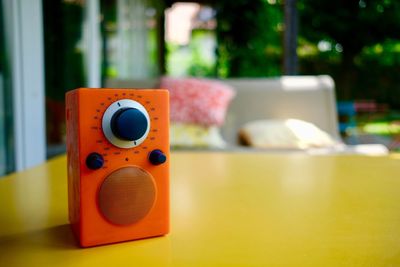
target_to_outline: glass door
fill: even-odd
[[[10,75],[7,55],[5,51],[5,43],[4,20],[4,10],[2,5],[3,1],[0,1],[0,176],[5,174],[14,170],[13,152],[12,148],[13,140],[12,108],[11,85],[11,79]]]
[[[81,87],[85,87],[87,83],[84,64],[85,58],[85,52],[84,23],[86,10],[85,1],[44,0],[43,0],[43,14],[44,36],[45,59],[46,109],[47,158],[49,158],[61,153],[65,153],[65,93],[70,90]]]

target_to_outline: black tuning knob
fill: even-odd
[[[134,141],[139,139],[146,133],[148,126],[147,118],[142,112],[135,108],[125,108],[121,109],[114,114],[111,120],[111,129],[114,135],[123,140]]]

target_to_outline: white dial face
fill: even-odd
[[[135,147],[141,144],[146,138],[150,130],[150,119],[148,113],[144,107],[144,106],[137,102],[133,100],[127,99],[123,99],[117,101],[113,103],[108,107],[103,115],[102,122],[102,126],[103,132],[108,141],[115,146],[122,148],[130,148]],[[138,110],[143,113],[146,118],[147,122],[147,128],[143,136],[136,140],[131,141],[129,140],[124,140],[117,137],[113,132],[111,126],[111,122],[113,115],[122,109],[126,109],[127,108],[134,108]]]

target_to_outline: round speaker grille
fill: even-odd
[[[124,167],[113,172],[106,178],[101,186],[98,197],[99,208],[106,219],[115,224],[122,225],[132,224],[140,220],[148,214],[154,203],[156,195],[156,190],[153,177],[145,170],[135,167]]]

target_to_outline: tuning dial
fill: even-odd
[[[150,130],[150,118],[145,108],[138,102],[128,99],[122,99],[111,104],[104,113],[102,121],[102,126],[105,137],[114,145],[121,148],[129,148],[137,146],[145,140]]]
[[[140,139],[144,135],[146,131],[148,126],[147,124],[147,120],[145,116],[142,112],[137,109],[133,108],[125,108],[121,109],[114,114],[111,120],[111,129],[115,136],[123,140],[133,141]]]
[[[103,156],[97,153],[93,152],[94,153],[89,154],[86,159],[86,164],[89,169],[96,170],[100,168],[104,165],[104,161]]]

